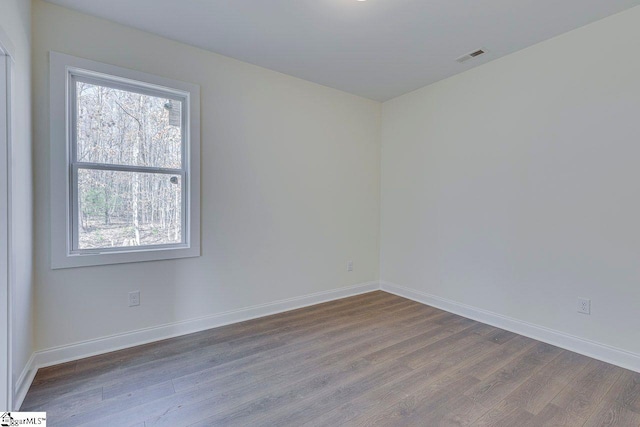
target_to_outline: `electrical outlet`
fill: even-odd
[[[140,305],[140,291],[129,292],[129,307],[138,306]]]
[[[352,272],[353,270],[353,261],[349,260],[347,263],[347,270],[348,272]]]
[[[577,311],[580,313],[586,314],[590,314],[591,308],[591,300],[589,299],[582,298],[578,298],[578,307]]]

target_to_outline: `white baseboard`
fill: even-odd
[[[387,282],[369,282],[362,284],[254,306],[213,315],[114,335],[34,352],[17,381],[14,399],[14,407],[19,409],[39,368],[66,362],[204,330],[275,314],[325,302],[374,291],[381,290],[487,324],[544,342],[640,373],[640,355],[617,348],[492,312]]]
[[[379,282],[368,282],[352,286],[312,294],[249,307],[194,319],[188,320],[152,327],[47,349],[34,352],[17,382],[14,403],[15,408],[20,407],[35,376],[37,369],[148,343],[262,317],[321,303],[379,290]]]
[[[18,411],[23,402],[28,390],[32,383],[35,377],[37,370],[35,362],[35,353],[32,353],[25,366],[21,374],[17,380],[15,386],[13,404],[13,410]]]
[[[634,371],[640,372],[640,354],[634,353],[555,330],[485,310],[391,283],[381,281],[380,286],[381,290],[465,317],[506,330],[596,359]]]

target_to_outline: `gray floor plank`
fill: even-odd
[[[640,426],[640,374],[626,370],[377,290],[361,295],[50,367],[39,370],[23,404],[22,410],[45,411],[50,426],[221,426],[228,425],[275,426],[401,425],[416,426],[543,426],[547,425]]]

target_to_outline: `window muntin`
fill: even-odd
[[[70,179],[71,187],[70,232],[71,254],[175,248],[187,246],[188,213],[188,169],[185,160],[188,150],[186,124],[188,111],[186,95],[118,78],[110,79],[106,76],[97,77],[86,75],[81,71],[71,71],[69,84],[70,114]]]

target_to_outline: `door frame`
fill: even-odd
[[[0,356],[0,410],[12,410],[14,393],[13,386],[12,359],[12,323],[13,318],[12,307],[13,283],[12,231],[11,168],[12,114],[13,106],[12,102],[11,81],[14,58],[14,48],[6,34],[0,26],[0,347],[5,349]]]

